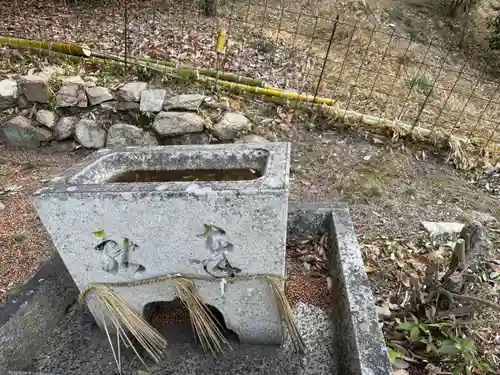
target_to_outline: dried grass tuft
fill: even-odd
[[[295,321],[291,307],[285,295],[284,291],[279,282],[276,278],[272,278],[268,278],[268,279],[278,307],[281,316],[289,332],[292,343],[296,352],[301,354],[305,352],[306,346],[302,338]]]
[[[210,351],[214,355],[223,354],[226,346],[229,350],[233,350],[223,334],[220,326],[216,319],[212,313],[203,302],[196,292],[195,287],[195,283],[191,280],[184,278],[178,278],[176,281],[176,286],[179,297],[189,311],[191,322],[195,333],[200,342],[202,347],[205,352]]]
[[[87,294],[92,291],[91,295],[96,301],[100,310],[100,316],[119,372],[121,373],[120,343],[124,343],[126,347],[131,347],[143,364],[147,367],[146,363],[132,343],[129,332],[157,364],[160,361],[167,343],[164,337],[142,317],[127,305],[125,300],[113,291],[111,286],[103,284],[91,284],[80,292],[80,303],[83,303]],[[209,352],[214,356],[222,354],[228,349],[233,350],[223,333],[222,327],[210,310],[196,292],[196,286],[193,280],[183,277],[175,277],[176,287],[179,297],[189,312],[190,318],[194,332],[205,352]],[[282,287],[279,279],[269,276],[263,276],[269,282],[281,316],[290,334],[294,349],[299,353],[304,353],[305,345],[295,322],[292,310]],[[112,338],[107,321],[110,320],[116,332],[116,343]]]
[[[119,372],[121,374],[121,364],[120,345],[122,341],[126,347],[131,347],[137,356],[147,368],[147,365],[133,344],[128,334],[129,331],[157,364],[163,356],[163,352],[167,345],[165,338],[152,327],[148,322],[132,309],[128,305],[124,299],[114,292],[112,288],[106,285],[100,284],[91,284],[81,292],[80,297],[81,301],[90,290],[92,290],[92,296],[97,302],[100,309],[100,316]],[[111,321],[116,331],[116,344],[112,338],[105,320],[107,319]]]

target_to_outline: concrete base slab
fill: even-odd
[[[327,313],[313,306],[301,304],[296,307],[295,311],[300,327],[310,351],[306,358],[299,358],[293,351],[291,343],[287,342],[284,346],[242,345],[232,342],[233,351],[228,351],[223,357],[217,358],[204,354],[196,343],[189,324],[175,326],[161,332],[167,337],[169,344],[165,357],[159,365],[147,360],[151,375],[159,374],[194,375],[248,375],[267,374],[271,375],[300,374],[338,374],[334,367],[335,361],[331,322]],[[27,362],[37,366],[39,371],[57,374],[117,374],[116,367],[106,338],[99,329],[90,320],[81,325],[81,317],[75,311],[54,332],[41,347],[39,353]],[[130,349],[122,351],[122,374],[127,375],[136,375],[138,369],[146,370]]]
[[[169,344],[165,357],[159,365],[148,362],[150,374],[194,375],[261,374],[279,375],[294,374],[390,375],[392,371],[389,363],[383,338],[379,328],[371,293],[346,205],[332,203],[317,205],[290,203],[288,222],[288,238],[292,240],[316,233],[328,231],[330,240],[330,274],[333,280],[333,295],[332,308],[330,313],[306,304],[298,304],[293,310],[307,347],[307,353],[303,358],[295,354],[288,338],[282,346],[243,345],[234,342],[233,349],[219,359],[203,354],[199,346],[195,341],[190,326],[177,325],[163,332]],[[67,308],[77,296],[77,289],[59,258],[55,257],[42,268],[39,273],[14,295],[5,306],[0,306],[0,374],[18,371],[33,371],[33,375],[74,374],[117,374],[116,366],[105,334],[98,328],[89,312],[82,313],[76,308]],[[122,349],[122,373],[126,375],[137,375],[137,369],[145,369],[130,349]]]

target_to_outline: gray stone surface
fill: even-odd
[[[73,136],[77,120],[77,116],[71,116],[67,117],[63,117],[57,121],[54,127],[53,132],[54,138],[57,140],[62,140],[67,139]]]
[[[26,98],[24,94],[19,94],[16,103],[17,107],[22,110],[30,107],[30,104]]]
[[[106,130],[102,128],[102,126],[95,121],[88,119],[82,119],[76,123],[75,128],[75,139],[83,146],[87,148],[95,149],[104,148],[106,141]]]
[[[61,86],[57,94],[56,99],[56,105],[59,107],[77,107],[84,108],[88,106],[87,96],[85,92],[84,81],[80,76],[70,76],[62,79]]]
[[[294,353],[288,339],[282,347],[249,345],[231,342],[233,350],[229,350],[223,356],[216,359],[203,353],[195,341],[189,324],[183,324],[162,331],[169,343],[164,360],[157,364],[146,358],[150,375],[230,375],[315,375],[336,374],[333,353],[332,326],[327,313],[314,306],[299,304],[294,309],[298,325],[308,349],[307,356],[301,357]],[[117,374],[111,351],[103,333],[95,330],[90,322],[81,323],[81,318],[72,311],[68,316],[67,323],[57,329],[41,345],[38,356],[27,361],[38,365],[37,370],[50,373],[79,375],[96,374]],[[138,375],[138,369],[147,370],[134,356],[130,349],[122,348],[122,374],[127,375]]]
[[[16,81],[11,79],[5,79],[0,82],[0,109],[4,109],[9,107],[14,104],[17,99],[18,95],[18,86]]]
[[[248,134],[240,138],[235,142],[240,143],[249,143],[266,144],[270,142],[266,139],[260,136],[252,134]]]
[[[140,100],[142,91],[146,90],[149,84],[145,82],[128,82],[121,86],[117,91],[117,100],[125,102],[139,102]]]
[[[45,74],[39,74],[37,75],[28,75],[20,77],[20,90],[24,95],[29,102],[49,103],[51,98],[49,86],[49,75]]]
[[[193,111],[197,111],[203,102],[207,97],[207,96],[199,94],[183,94],[175,96],[166,99],[163,105],[163,109],[166,111],[174,109],[188,110]]]
[[[194,113],[186,112],[160,112],[156,117],[153,123],[154,130],[161,136],[165,137],[181,135],[188,133],[203,132],[205,120],[200,116]]]
[[[243,132],[247,132],[251,130],[251,126],[250,122],[243,114],[235,112],[227,112],[218,123],[214,124],[213,129],[213,133],[219,140],[226,141],[232,140],[238,137],[239,134]]]
[[[204,224],[213,224],[226,231],[220,240],[225,247],[229,263],[246,274],[268,273],[284,275],[285,239],[288,189],[289,145],[285,143],[274,143],[263,148],[241,145],[183,146],[115,149],[95,153],[58,180],[36,193],[35,201],[40,217],[80,289],[90,282],[107,281],[130,281],[162,274],[180,272],[208,276],[201,263],[207,258],[210,270],[220,259],[219,250],[207,246],[207,239],[197,236],[204,231]],[[221,296],[219,282],[199,282],[199,292],[206,300],[224,313],[227,324],[246,342],[280,342],[282,329],[277,310],[265,282],[253,280],[227,285],[227,296]],[[139,170],[220,169],[226,168],[247,168],[262,172],[262,178],[239,181],[192,181],[114,184],[107,182],[110,177],[123,172]],[[118,268],[110,274],[109,262],[115,262],[105,255],[109,250],[98,251],[94,248],[103,240],[93,237],[92,232],[104,230],[108,239],[118,241],[116,251],[122,246],[124,236],[138,246],[130,255],[129,263],[144,266],[141,272],[136,267]],[[161,284],[118,289],[140,314],[146,303],[156,300],[172,300],[175,292],[170,281]]]
[[[10,369],[29,371],[28,354],[34,357],[38,355],[42,343],[46,341],[47,337],[63,318],[68,308],[74,304],[78,291],[67,270],[63,265],[59,257],[54,257],[47,262],[28,283],[23,286],[20,292],[13,297],[10,297],[5,306],[1,306],[0,312],[0,374],[8,373],[6,367]]]
[[[107,111],[125,111],[139,109],[140,104],[136,102],[128,102],[108,101],[110,102],[105,102],[100,105],[100,109]]]
[[[156,135],[150,132],[145,132],[144,135],[144,143],[142,144],[149,146],[156,146],[160,145],[160,143],[157,138]]]
[[[84,79],[84,87],[85,89],[92,88],[96,87],[97,86],[96,82],[92,81],[87,81],[89,80]]]
[[[140,99],[140,111],[145,112],[160,112],[162,109],[166,94],[167,93],[165,89],[149,89],[142,91]]]
[[[113,100],[114,98],[112,94],[108,88],[99,86],[90,86],[86,85],[85,91],[89,101],[89,104],[92,106],[100,104],[104,102]]]
[[[55,373],[50,373],[42,372],[44,373],[39,372],[23,371],[8,371],[7,375],[55,375]]]
[[[364,269],[364,265],[354,229],[350,217],[348,209],[344,207],[335,210],[328,215],[330,237],[329,238],[330,248],[335,250],[331,252],[329,262],[333,288],[336,292],[332,293],[334,310],[333,314],[337,341],[339,370],[341,374],[355,375],[391,374],[392,370],[388,358],[387,351],[382,333],[379,327],[373,296],[368,278]]]
[[[42,109],[36,112],[36,121],[50,129],[54,128],[57,118],[56,114],[52,111],[44,109]]]
[[[52,137],[52,133],[50,130],[40,127],[34,126],[31,120],[23,115],[19,115],[5,122],[0,128],[0,139],[4,139],[8,143],[12,145],[22,146],[32,148],[36,148],[40,146],[42,141],[43,142],[49,141]]]
[[[304,375],[313,375],[334,374],[338,373],[337,368],[337,364],[335,340],[332,321],[329,312],[322,309],[316,306],[300,302],[293,308],[293,314],[296,319],[297,327],[306,346],[306,353],[302,361],[302,365],[297,370],[297,374]],[[291,341],[288,337],[283,348],[285,352],[293,353],[293,346]]]
[[[121,123],[112,125],[109,129],[106,143],[106,147],[113,148],[111,147],[128,146],[143,146],[151,144],[151,138],[146,138],[146,133],[141,129],[135,126]]]
[[[171,137],[165,139],[163,144],[172,145],[196,145],[209,144],[209,135],[203,131],[198,133],[190,133],[179,136]]]

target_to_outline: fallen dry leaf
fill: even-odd
[[[229,107],[234,110],[240,110],[241,108],[241,104],[238,102],[234,100],[230,100],[232,101],[229,101]]]
[[[395,260],[397,265],[401,268],[405,268],[406,266],[406,262],[402,260],[398,259]]]
[[[429,259],[425,256],[418,256],[420,257],[416,257],[408,259],[407,262],[413,266],[413,268],[418,269],[422,269],[428,266],[429,263]]]
[[[492,261],[491,263],[490,261],[490,267],[492,270],[492,271],[496,272],[500,272],[500,264],[497,263]]]
[[[409,363],[402,359],[398,358],[396,358],[392,363],[393,367],[397,368],[397,370],[395,370],[394,369],[393,374],[395,373],[394,371],[404,371],[406,372],[398,373],[399,375],[408,374],[408,372],[403,369],[405,369],[409,367]]]
[[[398,272],[397,277],[398,281],[400,281],[405,287],[409,288],[410,286],[410,282],[409,278],[406,274],[402,272]]]

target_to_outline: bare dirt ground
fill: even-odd
[[[0,303],[4,302],[10,291],[33,275],[43,261],[53,253],[54,249],[49,238],[32,207],[29,198],[32,193],[45,182],[78,161],[83,153],[72,153],[65,151],[56,151],[52,149],[23,150],[8,148],[0,143]]]

